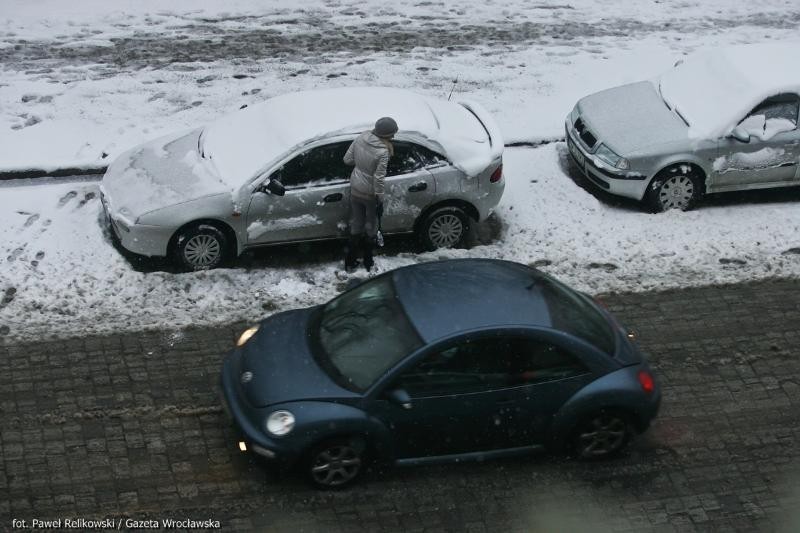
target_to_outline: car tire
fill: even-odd
[[[324,441],[313,448],[304,462],[305,475],[310,482],[318,488],[328,490],[343,488],[353,483],[365,469],[367,456],[365,443],[361,439],[353,438],[337,438]]]
[[[423,219],[418,229],[418,235],[423,246],[430,251],[442,248],[451,248],[463,244],[468,232],[470,219],[464,211],[457,207],[443,207],[434,210]]]
[[[687,164],[679,164],[667,168],[658,173],[648,187],[646,197],[647,204],[653,212],[659,213],[674,209],[685,211],[692,209],[702,194],[702,188],[703,178],[695,168]]]
[[[600,460],[612,457],[620,453],[627,445],[632,437],[633,431],[629,416],[623,411],[609,409],[595,412],[581,421],[573,431],[570,441],[569,452],[581,460]]]
[[[221,265],[228,257],[229,244],[228,239],[222,230],[210,224],[199,224],[182,230],[176,237],[174,249],[174,256],[176,264],[181,268],[188,271],[206,270],[215,268]]]

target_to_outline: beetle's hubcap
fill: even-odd
[[[586,458],[603,456],[615,452],[624,444],[627,430],[627,425],[625,421],[619,417],[607,415],[601,415],[591,420],[585,427],[579,436],[580,448],[579,452],[581,456]]]
[[[201,234],[194,236],[188,240],[184,248],[184,256],[189,264],[196,267],[206,267],[213,264],[219,259],[221,252],[221,245],[218,239],[210,235]]]
[[[462,222],[456,215],[450,214],[445,214],[434,219],[430,226],[428,233],[431,242],[438,248],[446,248],[455,245],[460,239],[463,233],[464,228]]]
[[[659,201],[664,210],[675,209],[683,210],[687,209],[695,192],[694,182],[688,176],[682,175],[680,176],[674,176],[665,181],[662,185],[659,192]]]
[[[311,467],[311,472],[315,481],[322,485],[332,486],[341,485],[351,480],[359,473],[362,463],[360,455],[355,449],[348,445],[339,445],[328,448],[316,455]]]

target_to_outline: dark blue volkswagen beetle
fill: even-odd
[[[355,479],[369,460],[405,464],[509,455],[543,447],[569,451],[582,458],[603,458],[621,451],[634,432],[644,431],[657,413],[661,393],[644,358],[615,319],[585,295],[532,268],[507,261],[468,259],[424,263],[398,269],[367,281],[320,306],[277,314],[246,331],[225,361],[221,379],[224,405],[242,434],[239,449],[253,452],[284,466],[300,465],[312,481],[322,487],[344,486]]]

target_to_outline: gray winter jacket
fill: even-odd
[[[370,131],[366,131],[357,137],[349,147],[343,159],[346,165],[355,166],[350,178],[351,195],[363,200],[372,200],[383,201],[384,189],[384,180],[390,155],[389,150],[385,142]]]

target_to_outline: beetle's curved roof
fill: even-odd
[[[516,325],[539,327],[552,327],[553,323],[543,288],[551,279],[543,273],[520,264],[501,260],[481,259],[459,259],[418,264],[396,270],[392,273],[397,295],[410,319],[423,339],[428,342],[457,333],[479,328]]]
[[[294,149],[319,139],[336,135],[355,134],[371,129],[378,118],[388,115],[396,119],[402,135],[422,137],[458,165],[476,154],[483,156],[488,161],[470,161],[469,165],[478,168],[489,166],[491,152],[489,139],[483,126],[466,108],[453,102],[430,98],[402,89],[375,87],[362,87],[301,91],[278,96],[223,117],[207,127],[202,135],[202,150],[212,160],[224,181],[235,188],[245,183],[256,174]]]
[[[726,135],[753,109],[766,98],[782,93],[800,93],[800,71],[798,57],[800,43],[768,43],[762,44],[730,46],[699,51],[689,56],[674,68],[661,76],[660,85],[663,97],[670,106],[677,109],[689,123],[689,136],[700,138],[715,138]]]

